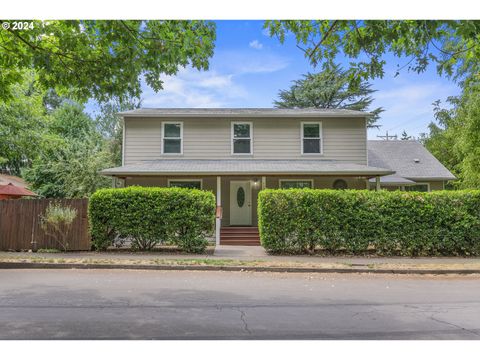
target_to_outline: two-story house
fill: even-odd
[[[259,190],[267,188],[289,188],[378,189],[382,186],[393,188],[416,185],[415,181],[397,175],[390,164],[379,158],[380,148],[370,155],[366,123],[368,113],[348,110],[292,109],[231,109],[223,108],[201,109],[140,109],[120,113],[124,120],[123,166],[104,170],[102,174],[122,179],[125,186],[135,185],[148,186],[178,186],[209,190],[216,194],[218,213],[216,228],[216,242],[220,243],[220,228],[224,229],[222,233],[222,243],[237,243],[241,240],[248,241],[249,229],[239,227],[252,227],[254,233],[257,222],[257,197]],[[422,147],[442,171],[440,182],[455,178]],[[375,157],[375,165],[370,163],[369,156]]]

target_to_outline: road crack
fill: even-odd
[[[468,329],[450,322],[443,320],[437,319],[433,315],[429,316],[429,319],[436,322],[447,325],[452,326],[456,328],[479,336],[480,334],[473,330]]]
[[[242,321],[244,330],[249,334],[252,334],[251,330],[249,329],[246,315],[245,311],[244,311],[239,308],[232,308],[235,310],[239,312],[240,314],[240,320]]]

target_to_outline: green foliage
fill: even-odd
[[[49,133],[67,139],[81,139],[87,137],[95,132],[95,126],[93,121],[90,116],[85,113],[83,105],[69,101],[64,101],[59,107],[54,110],[49,118],[48,129]]]
[[[10,99],[14,96],[11,86],[21,80],[23,69],[34,69],[38,75],[38,83],[45,89],[55,89],[61,95],[66,95],[84,101],[91,97],[104,102],[116,96],[122,99],[130,96],[139,97],[141,93],[141,78],[145,79],[146,83],[156,91],[162,90],[162,79],[163,75],[175,75],[179,67],[189,65],[200,70],[208,69],[208,60],[213,54],[215,35],[215,25],[212,21],[106,20],[61,20],[59,21],[34,21],[33,29],[17,30],[4,30],[0,39],[0,99]]]
[[[111,187],[111,179],[100,175],[99,171],[113,165],[111,161],[111,154],[106,150],[102,139],[92,137],[82,140],[72,140],[66,141],[62,138],[50,137],[44,141],[44,145],[40,154],[34,159],[30,168],[26,168],[22,173],[24,179],[31,184],[33,190],[39,195],[49,198],[86,198],[98,189]]]
[[[40,218],[40,224],[43,231],[54,239],[57,244],[61,246],[64,251],[67,251],[69,246],[68,239],[68,235],[71,229],[71,226],[78,213],[76,209],[69,206],[64,206],[59,203],[53,202],[47,206],[44,214]]]
[[[264,190],[260,192],[258,200],[259,228],[262,245],[271,253],[302,253],[312,251],[318,246],[331,253],[342,251],[352,254],[362,254],[372,249],[378,255],[429,256],[434,255],[462,255],[471,256],[480,254],[480,191],[445,191],[426,193],[415,192],[385,191],[381,192],[349,190],[344,191],[326,190],[296,189],[292,190]]]
[[[43,94],[33,87],[34,77],[30,73],[22,79],[22,83],[12,87],[13,99],[7,103],[0,101],[0,171],[4,171],[19,175],[22,168],[30,165],[31,161],[35,156],[42,137],[45,131],[47,122],[42,104]]]
[[[459,138],[455,148],[461,155],[462,159],[460,166],[461,172],[461,186],[464,188],[473,188],[480,189],[480,83],[469,86],[463,96],[463,103],[459,110],[457,120],[458,122],[457,126],[461,129]]]
[[[454,181],[454,187],[466,189],[472,188],[480,189],[480,89],[480,85],[472,79],[463,84],[463,90],[461,95],[457,97],[450,97],[448,100],[448,108],[442,108],[439,101],[435,102],[435,115],[437,122],[429,125],[430,132],[423,140],[424,144],[429,151],[436,157],[450,170],[458,177],[458,181]]]
[[[410,59],[405,65],[398,65],[398,71],[406,67],[410,70],[420,73],[424,71],[431,62],[436,65],[439,74],[446,74],[457,79],[479,70],[480,46],[480,21],[471,20],[357,20],[274,20],[265,22],[264,27],[269,30],[271,36],[277,36],[282,44],[285,40],[287,34],[292,33],[295,37],[297,44],[303,51],[312,65],[332,62],[339,56],[349,58],[352,70],[350,74],[351,80],[359,82],[363,79],[383,77],[385,61],[382,57],[389,52],[398,57],[406,57]]]
[[[25,180],[31,184],[33,190],[39,195],[50,198],[80,198],[87,197],[98,189],[111,186],[111,180],[97,173],[102,169],[113,166],[113,157],[109,150],[107,141],[97,132],[95,123],[91,117],[84,113],[83,106],[69,101],[63,101],[60,106],[51,112],[45,123],[45,131],[38,145],[35,156],[31,161],[30,166],[23,169],[22,174]]]
[[[132,246],[137,249],[148,250],[159,244],[176,244],[184,251],[197,253],[205,250],[207,243],[206,237],[212,233],[214,227],[215,213],[215,198],[213,193],[194,189],[173,188],[129,187],[128,188],[99,190],[92,195],[89,202],[88,214],[93,244],[96,249],[102,250],[113,244],[114,237],[128,238],[132,239]]]
[[[281,108],[294,108],[345,109],[363,111],[367,111],[373,101],[371,94],[375,92],[367,81],[363,81],[355,87],[351,86],[350,71],[342,69],[339,65],[333,64],[324,67],[324,71],[314,74],[309,73],[299,80],[294,81],[292,86],[287,90],[281,90],[279,93],[280,100],[274,101],[275,106]],[[372,116],[368,121],[368,127],[375,127],[375,123],[379,118],[379,114],[383,111],[382,107],[371,110]]]
[[[122,101],[118,99],[113,99],[108,102],[99,105],[99,111],[95,118],[95,123],[98,131],[103,135],[107,142],[108,149],[112,156],[112,161],[115,166],[121,166],[122,162],[123,125],[121,117],[117,114],[120,112],[140,108],[141,104],[140,100],[136,98],[129,98]]]

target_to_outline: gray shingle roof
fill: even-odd
[[[376,175],[386,175],[394,173],[391,170],[363,165],[324,160],[204,160],[168,159],[166,160],[158,160],[144,161],[115,168],[106,169],[100,172],[105,175],[158,175],[162,174],[203,175],[237,174],[251,174],[255,175],[282,174],[355,175],[361,176]]]
[[[412,140],[392,140],[388,141],[382,140],[369,140],[367,145],[368,151],[368,165],[371,166],[391,169],[395,171],[397,176],[413,180],[455,180],[454,175],[449,171],[427,150],[418,141]]]
[[[392,175],[382,176],[380,179],[380,183],[383,184],[394,185],[398,186],[405,185],[411,185],[415,184],[415,182],[411,180],[409,180],[403,177],[394,174]],[[371,183],[375,183],[377,179],[373,178],[369,180]]]
[[[317,109],[313,108],[299,109],[260,108],[143,108],[122,112],[118,115],[133,117],[359,117],[364,118],[372,115],[368,113],[360,111],[341,109]]]

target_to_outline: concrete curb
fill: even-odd
[[[480,274],[480,269],[459,269],[455,270],[451,269],[386,269],[352,268],[317,268],[295,267],[236,266],[197,265],[142,265],[102,264],[96,264],[38,263],[16,262],[0,262],[0,269],[115,269],[138,270],[168,270],[219,271],[240,271],[263,272],[290,273],[342,273],[379,274],[438,275],[459,274],[463,275],[472,274]]]

